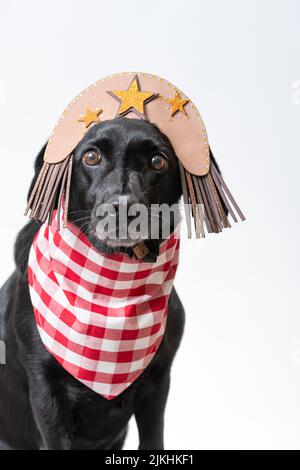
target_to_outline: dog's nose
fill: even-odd
[[[119,196],[118,198],[114,198],[109,202],[109,206],[111,206],[109,211],[113,214],[117,214],[121,212],[125,213],[126,211],[127,215],[129,210],[132,205],[141,204],[140,200],[139,202],[135,197],[128,195],[130,196]]]
[[[110,205],[111,215],[117,217],[118,222],[118,226],[127,225],[136,218],[136,211],[131,212],[130,209],[134,204],[139,204],[136,198],[128,196],[129,197],[121,197],[117,199],[112,201]]]

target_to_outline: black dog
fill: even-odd
[[[175,289],[170,295],[168,307],[168,321],[165,335],[158,352],[146,370],[128,389],[110,402],[86,387],[66,372],[54,358],[47,352],[40,339],[35,322],[27,282],[27,264],[30,247],[40,224],[32,220],[22,230],[16,239],[15,250],[16,269],[0,291],[0,339],[5,340],[7,363],[0,366],[0,449],[122,449],[130,416],[135,415],[139,432],[140,449],[163,449],[163,432],[164,412],[168,394],[170,377],[170,368],[181,339],[184,323],[184,311]],[[169,141],[153,124],[140,120],[119,118],[93,126],[75,150],[69,211],[70,219],[82,229],[96,248],[105,252],[116,250],[131,253],[131,240],[120,240],[112,244],[99,240],[95,234],[97,220],[96,207],[106,201],[117,205],[118,196],[127,195],[130,204],[135,202],[147,204],[164,203],[171,205],[180,199],[181,187],[177,158]],[[33,183],[42,164],[44,149],[42,149],[35,163],[36,174]],[[157,252],[160,240],[151,240],[149,254]],[[77,217],[82,213],[86,217]]]

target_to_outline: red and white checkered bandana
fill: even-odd
[[[38,330],[46,348],[70,374],[96,392],[110,400],[120,394],[136,380],[149,364],[157,351],[164,335],[167,317],[167,305],[178,263],[179,239],[175,234],[161,244],[159,255],[155,263],[150,263],[130,258],[122,254],[107,255],[96,250],[81,231],[71,223],[58,231],[56,213],[50,226],[43,224],[36,236],[30,252],[28,274],[31,298]]]

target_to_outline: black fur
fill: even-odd
[[[168,321],[164,339],[154,359],[138,380],[119,396],[109,401],[94,392],[69,375],[45,349],[37,332],[27,284],[27,264],[30,247],[40,224],[31,220],[19,233],[15,246],[16,269],[0,291],[0,311],[1,337],[6,343],[7,365],[0,365],[0,449],[121,449],[125,439],[128,421],[133,414],[138,424],[140,449],[162,449],[164,412],[169,389],[170,369],[182,335],[184,322],[184,310],[174,288],[171,294],[168,307]],[[177,160],[169,141],[155,126],[143,121],[120,118],[93,126],[76,149],[69,211],[71,219],[84,230],[94,245],[103,251],[113,250],[94,236],[93,228],[97,220],[95,213],[96,205],[125,193],[133,200],[148,204],[165,202],[172,204],[178,201],[181,195],[181,188]],[[99,167],[94,168],[86,167],[82,162],[82,155],[90,147],[101,149],[102,157]],[[150,168],[149,160],[157,151],[166,154],[168,161],[168,170],[156,173]],[[42,162],[44,148],[35,162],[35,179]],[[79,210],[90,217],[82,222],[78,216]],[[122,247],[126,252],[131,249]]]

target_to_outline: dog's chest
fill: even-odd
[[[70,434],[72,437],[72,448],[76,449],[84,448],[108,448],[126,426],[133,412],[134,390],[129,390],[113,400],[108,400],[99,395],[88,388],[83,386],[77,381],[71,377],[61,381],[60,388],[60,396],[64,403],[63,409],[64,417],[64,421],[69,428]]]

